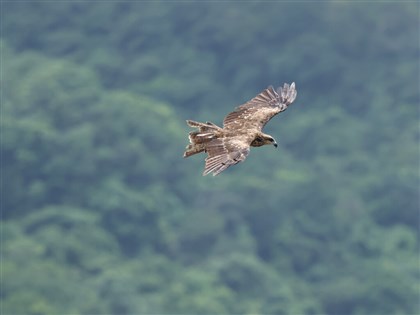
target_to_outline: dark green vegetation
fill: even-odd
[[[3,2],[2,7],[2,278],[2,314],[336,314],[419,314],[419,254],[418,73],[418,3],[279,3],[103,2],[65,2]],[[265,131],[276,137],[280,148],[265,147],[252,150],[246,162],[231,168],[217,177],[201,177],[204,155],[184,160],[182,154],[187,141],[185,119],[209,120],[220,125],[225,114],[272,83],[276,86],[296,80],[298,95],[296,103],[269,123]]]

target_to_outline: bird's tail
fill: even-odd
[[[198,130],[189,133],[189,138],[190,144],[186,146],[186,150],[184,153],[184,157],[188,157],[195,154],[205,151],[207,143],[216,138],[219,130],[221,130],[221,128],[214,124],[210,122],[203,123],[189,120],[187,120],[187,124],[191,127],[197,128]]]

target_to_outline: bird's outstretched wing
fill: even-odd
[[[279,87],[277,91],[271,86],[246,103],[238,107],[226,116],[223,123],[225,129],[242,129],[240,128],[252,129],[256,128],[261,131],[265,124],[275,115],[283,111],[295,100],[297,93],[294,82],[290,85],[285,83],[283,87]]]
[[[203,176],[213,172],[213,176],[217,175],[226,169],[230,166],[238,163],[245,160],[250,151],[249,144],[239,138],[236,137],[215,139],[210,142],[206,148],[208,156],[205,160],[205,168],[203,174]]]

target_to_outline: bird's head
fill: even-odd
[[[261,133],[257,135],[253,141],[252,140],[251,146],[256,147],[262,146],[265,145],[274,145],[274,147],[276,147],[278,146],[275,140],[272,136],[265,134]]]
[[[267,135],[265,138],[265,144],[272,145],[277,148],[278,145],[274,138],[271,136]]]

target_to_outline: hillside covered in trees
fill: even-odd
[[[1,314],[289,314],[378,315],[419,314],[419,4],[414,2],[293,2],[85,1],[11,1],[1,3],[1,45],[2,265]],[[201,177],[205,155],[185,159],[181,158],[188,139],[185,118],[222,124],[223,116],[268,86],[296,82],[298,96],[293,106],[270,121],[265,131],[275,137],[280,147],[253,148],[245,163],[238,164],[216,177]]]

